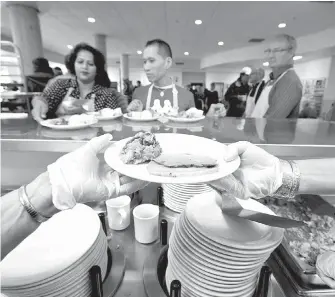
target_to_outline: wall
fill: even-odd
[[[331,57],[326,57],[328,58],[324,58],[310,61],[303,63],[299,63],[295,65],[295,69],[300,79],[317,78],[324,78],[322,77],[328,78],[330,69],[331,61]]]
[[[327,82],[327,86],[325,90],[324,97],[323,105],[322,108],[322,112],[326,111],[327,112],[330,108],[332,103],[335,102],[335,55],[333,55],[331,60],[329,68],[329,73]]]
[[[238,71],[234,72],[224,72],[224,70],[221,72],[206,72],[206,87],[209,88],[210,88],[210,84],[213,82],[222,82],[226,84],[230,84],[234,82],[238,77],[239,76],[239,72]]]
[[[182,84],[185,86],[191,83],[205,83],[206,81],[206,73],[204,72],[182,72]]]

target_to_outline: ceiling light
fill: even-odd
[[[293,60],[299,60],[303,58],[302,56],[295,56],[294,55]]]
[[[71,50],[73,49],[73,46],[71,45],[67,45],[67,48]]]
[[[139,50],[138,49],[137,54],[141,55],[142,53],[143,52]]]
[[[201,25],[202,24],[202,20],[196,20],[195,23],[197,25]]]
[[[223,41],[219,41],[218,44],[219,46],[223,46],[224,44],[224,42]]]
[[[95,21],[95,18],[90,17],[86,20],[88,20],[88,22],[93,23],[95,23],[96,19]]]
[[[280,23],[278,26],[278,28],[285,28],[286,27],[286,23]]]
[[[264,62],[263,65],[264,66],[266,67],[269,66],[269,62]]]
[[[184,52],[184,55],[188,56],[189,54],[189,52]]]

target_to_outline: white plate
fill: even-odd
[[[181,134],[155,134],[157,140],[161,145],[163,152],[175,154],[186,153],[202,155],[206,152],[211,152],[211,157],[218,159],[218,172],[196,176],[174,177],[166,177],[153,175],[149,173],[147,169],[148,163],[135,165],[124,164],[119,157],[120,153],[125,145],[132,137],[114,143],[107,149],[104,156],[106,161],[109,166],[120,173],[136,179],[159,183],[176,183],[180,184],[191,183],[205,183],[219,179],[232,173],[240,166],[240,157],[230,162],[226,162],[224,159],[225,153],[227,146],[218,142],[209,139],[191,135]]]
[[[123,114],[118,114],[120,115],[108,116],[95,115],[96,119],[100,121],[113,120],[119,118],[123,116]]]
[[[149,119],[145,119],[130,117],[126,114],[123,114],[123,117],[129,120],[139,122],[148,122],[157,120],[159,117],[158,115],[154,116],[153,117]]]
[[[79,129],[86,128],[97,123],[98,121],[97,119],[93,119],[90,123],[86,124],[74,125],[55,125],[54,123],[56,119],[50,119],[40,122],[40,123],[42,126],[53,129],[58,130],[74,130]]]
[[[173,122],[184,123],[193,123],[198,122],[206,118],[205,117],[204,115],[198,118],[182,118],[167,116],[165,116],[167,119]]]

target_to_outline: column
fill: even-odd
[[[125,79],[129,79],[129,55],[127,54],[122,54],[120,58],[120,73],[121,83],[120,88],[122,92],[123,90],[123,80]]]
[[[333,55],[331,59],[331,63],[329,73],[329,75],[327,79],[326,86],[327,86],[325,90],[324,95],[322,107],[322,112],[327,112],[331,108],[331,104],[334,102],[335,102],[335,55]]]
[[[107,54],[106,39],[106,35],[102,34],[96,34],[95,37],[95,45],[96,49],[98,49],[105,57],[106,63],[107,65]]]
[[[38,15],[39,12],[34,2],[23,3],[23,2],[18,3],[16,2],[7,2],[7,7],[8,5],[10,23],[13,41],[16,46],[20,49],[24,70],[24,74],[27,75],[33,73],[33,67],[32,62],[35,58],[40,57],[44,57],[41,33],[40,27],[40,23]]]

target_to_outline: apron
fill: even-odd
[[[289,69],[282,73],[275,82],[271,85],[269,85],[265,86],[258,100],[254,109],[251,114],[251,117],[254,118],[263,118],[267,111],[269,107],[269,101],[268,97],[271,90],[278,82],[288,71],[293,70],[293,68],[289,68]]]
[[[246,107],[245,113],[246,117],[250,117],[254,109],[256,104],[255,105],[255,100],[258,93],[258,91],[261,85],[262,85],[262,80],[258,85],[255,92],[253,98],[252,96],[248,96],[247,98]],[[249,94],[253,91],[251,90]]]
[[[168,89],[172,88],[173,98],[173,108],[177,109],[179,108],[178,99],[178,91],[175,86],[175,84],[172,84],[172,85],[165,87],[159,87],[159,89]],[[151,108],[152,92],[154,85],[153,83],[149,88],[147,97],[146,106],[146,110],[148,110]]]

